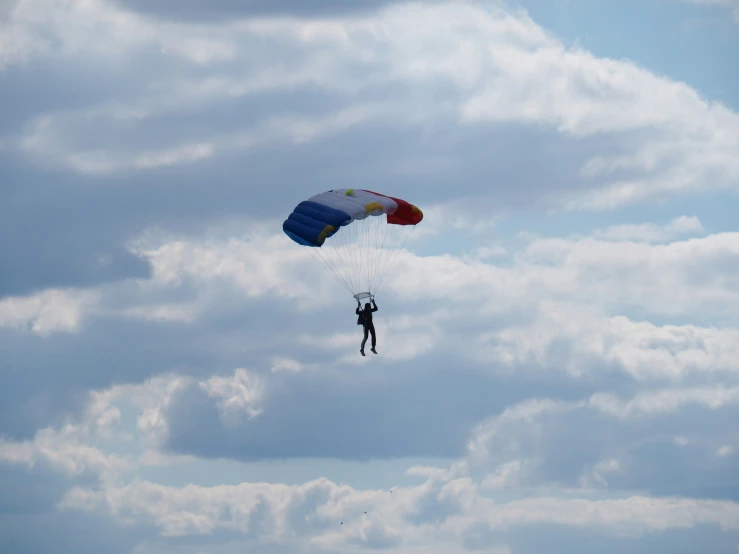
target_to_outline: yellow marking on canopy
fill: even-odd
[[[336,230],[334,226],[330,225],[327,225],[321,232],[318,236],[317,238],[317,242],[320,247],[324,242],[328,235],[332,233]]]
[[[382,211],[382,205],[378,202],[372,202],[365,205],[365,209],[366,213],[370,213],[370,212],[378,210]]]

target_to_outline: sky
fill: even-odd
[[[305,0],[0,0],[0,541],[4,550],[27,553],[198,554],[345,554],[736,553],[739,549],[739,72],[739,4],[735,0],[485,1]],[[378,355],[360,356],[354,300],[310,254],[283,234],[281,223],[301,200],[333,188],[366,188],[408,200],[423,209],[424,219],[401,250],[377,300]]]

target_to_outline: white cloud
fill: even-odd
[[[199,314],[196,306],[181,305],[175,304],[159,304],[155,305],[133,306],[125,309],[123,313],[131,317],[136,318],[153,321],[169,321],[187,323],[194,322]]]
[[[720,457],[726,457],[731,455],[734,451],[733,447],[730,445],[723,445],[717,450],[716,455]]]
[[[0,461],[32,467],[41,461],[70,478],[89,472],[102,479],[117,481],[123,474],[131,470],[135,464],[130,456],[104,452],[93,443],[109,438],[120,422],[121,414],[118,408],[110,405],[104,397],[92,392],[90,396],[90,402],[79,421],[68,421],[56,429],[49,427],[37,431],[32,440],[16,441],[0,438]]]
[[[561,314],[544,314],[533,324],[507,329],[485,336],[482,346],[490,345],[483,357],[507,366],[531,365],[544,369],[561,368],[574,375],[584,374],[599,364],[615,364],[637,380],[664,379],[679,381],[690,373],[711,374],[736,374],[739,370],[737,359],[739,352],[739,329],[702,328],[691,325],[671,325],[659,326],[646,322],[634,322],[623,316],[608,318],[582,316],[573,310]],[[556,344],[559,348],[555,354],[552,350]]]
[[[140,18],[130,13],[112,8],[111,3],[101,0],[25,0],[17,5],[6,22],[6,30],[12,33],[11,38],[19,39],[16,48],[5,54],[15,54],[9,57],[9,62],[15,62],[37,56],[53,56],[61,59],[92,54],[90,62],[107,62],[120,57],[156,39],[155,30],[150,26],[141,24]]]
[[[691,374],[717,375],[737,373],[739,331],[730,325],[739,311],[738,281],[729,260],[739,257],[737,233],[721,233],[658,244],[628,240],[612,229],[601,231],[611,238],[535,239],[511,254],[510,263],[501,267],[477,256],[419,256],[406,251],[398,255],[394,271],[387,278],[384,294],[392,317],[381,306],[377,327],[379,352],[387,360],[410,360],[436,351],[457,352],[466,360],[489,366],[497,371],[555,369],[575,376],[598,370],[605,364],[618,367],[637,380],[665,379],[679,381]],[[38,334],[78,330],[85,317],[99,312],[107,315],[193,323],[240,298],[275,296],[294,301],[297,309],[325,310],[340,301],[340,287],[318,261],[281,234],[275,234],[276,221],[209,231],[199,236],[172,236],[153,230],[130,242],[132,251],[152,262],[153,278],[138,281],[135,300],[102,307],[116,292],[116,286],[77,292],[48,291],[26,298],[7,298],[0,302],[0,325],[29,328]],[[339,354],[337,363],[369,363],[371,359],[358,356],[361,328],[322,329],[319,340],[311,331],[289,339],[290,343]],[[706,327],[688,324],[655,324],[647,320],[652,317],[691,317],[698,312],[703,320],[725,320],[725,326]],[[676,218],[662,228],[664,234],[699,228],[699,222],[690,218]],[[175,290],[184,291],[180,302],[157,303],[158,294]],[[631,311],[640,314],[642,321],[619,313]]]
[[[481,487],[495,489],[505,487],[516,486],[518,483],[518,475],[522,468],[522,462],[518,460],[504,463],[493,472],[486,476],[481,483]]]
[[[513,263],[508,267],[463,260],[450,256],[415,257],[408,254],[398,256],[394,270],[385,287],[406,297],[447,298],[453,294],[456,301],[472,300],[491,309],[502,311],[515,307],[530,309],[534,306],[554,309],[561,302],[563,308],[588,305],[610,310],[638,309],[642,313],[665,315],[692,314],[698,311],[723,318],[734,312],[739,300],[735,286],[736,276],[726,266],[726,262],[739,256],[739,236],[735,233],[719,233],[703,237],[657,245],[642,243],[597,240],[589,237],[577,240],[551,238],[534,240],[513,255]],[[566,322],[565,315],[559,315],[560,322]]]
[[[409,242],[429,236],[442,236],[451,230],[458,231],[462,230],[481,235],[488,233],[499,224],[499,218],[489,211],[482,217],[472,217],[470,212],[476,208],[471,201],[467,199],[463,201],[450,200],[441,204],[436,204],[428,206],[423,206],[424,218],[423,222],[409,237]],[[495,249],[488,251],[480,251],[489,254],[499,254]]]
[[[271,371],[274,373],[283,372],[294,373],[298,373],[304,369],[304,365],[296,360],[286,357],[277,357],[272,359],[272,364]]]
[[[511,427],[529,429],[536,426],[537,420],[542,416],[558,414],[576,410],[581,407],[582,403],[567,402],[548,399],[540,399],[532,398],[507,408],[500,414],[489,418],[476,424],[467,443],[468,460],[472,466],[479,464],[487,464],[493,452],[500,448],[499,441],[508,441]],[[494,476],[486,483],[493,486],[499,482],[494,473]],[[515,466],[508,466],[508,471],[522,467],[519,460]],[[498,468],[498,473],[503,468]]]
[[[166,417],[166,412],[176,396],[191,384],[191,378],[174,375],[159,375],[140,385],[130,385],[114,387],[109,391],[110,401],[123,397],[130,397],[132,402],[142,411],[137,419],[137,430],[142,434],[144,443],[155,449],[166,441],[169,431],[169,424]]]
[[[609,485],[608,479],[610,474],[622,472],[618,460],[606,460],[598,463],[593,467],[584,470],[580,476],[579,481],[580,487],[584,490],[608,489]]]
[[[437,488],[439,494],[425,495],[430,483],[393,491],[360,491],[321,479],[300,485],[253,483],[213,487],[188,486],[180,489],[142,481],[98,492],[79,488],[72,489],[59,504],[63,510],[106,510],[115,517],[126,521],[155,524],[163,536],[187,536],[211,534],[217,529],[254,533],[264,539],[310,538],[314,543],[335,548],[347,543],[358,542],[371,547],[374,541],[391,544],[398,543],[410,548],[433,544],[444,537],[460,539],[476,524],[485,524],[495,530],[542,524],[597,528],[606,532],[636,536],[650,532],[689,528],[704,524],[714,524],[729,530],[739,530],[739,504],[723,501],[634,496],[607,500],[543,497],[497,503],[480,496],[476,489],[463,479],[449,482]],[[457,503],[462,511],[450,514],[434,527],[413,522],[420,506],[417,502],[445,503],[447,497]],[[261,504],[266,507],[264,516],[257,519]]]
[[[703,227],[697,217],[679,216],[663,226],[652,223],[625,225],[618,225],[595,231],[594,236],[599,239],[619,241],[654,242],[661,242],[668,241],[681,236],[705,232]]]
[[[543,490],[561,490],[569,484],[574,487],[571,491],[576,497],[586,497],[592,492],[609,489],[614,482],[618,484],[615,490],[631,490],[642,487],[660,489],[660,479],[655,477],[649,453],[640,452],[643,446],[664,443],[665,437],[673,436],[672,442],[680,447],[688,447],[693,456],[698,450],[706,455],[725,456],[733,452],[729,444],[717,449],[715,445],[734,438],[730,427],[712,433],[698,425],[707,409],[713,411],[726,422],[733,420],[739,401],[737,388],[716,387],[711,389],[668,389],[638,392],[628,401],[621,400],[614,393],[597,393],[584,400],[529,399],[508,407],[501,413],[481,421],[472,429],[467,445],[466,466],[472,475],[482,475],[481,487],[493,490],[529,490],[538,495]],[[692,474],[679,486],[710,487],[711,478],[702,473],[714,471],[686,453],[686,458],[673,460],[673,464],[696,464],[680,471]],[[691,425],[685,426],[684,413],[691,413]],[[672,435],[675,431],[688,432],[690,438]],[[572,444],[573,453],[566,452],[573,440],[579,444]],[[687,412],[694,406],[704,410]]]
[[[201,240],[162,237],[157,235],[141,237],[133,247],[135,252],[149,260],[153,268],[153,284],[160,286],[176,285],[189,278],[202,284],[228,282],[248,296],[256,297],[274,293],[291,299],[299,299],[309,302],[311,298],[320,298],[321,292],[312,287],[309,280],[319,274],[321,269],[304,249],[293,248],[294,244],[284,234],[265,233],[256,225],[248,231],[246,236],[221,239],[207,237]]]
[[[487,247],[479,247],[474,249],[469,257],[471,259],[475,259],[483,261],[493,260],[500,257],[507,255],[508,251],[500,245],[495,245]]]
[[[263,411],[258,407],[264,392],[264,381],[258,376],[242,368],[236,370],[232,376],[225,377],[215,376],[199,383],[200,388],[204,390],[210,397],[217,399],[218,406],[224,418],[228,421],[234,420],[238,421],[242,413],[246,414],[248,418],[256,417]]]
[[[213,145],[205,143],[185,145],[172,149],[162,151],[146,152],[137,155],[134,160],[134,166],[141,169],[180,164],[184,162],[193,162],[213,156],[214,150]]]
[[[576,526],[591,526],[604,528],[628,535],[638,536],[648,531],[661,531],[669,529],[684,529],[707,523],[713,523],[724,529],[737,529],[737,518],[739,506],[732,502],[670,498],[655,498],[635,496],[624,499],[600,500],[543,498],[520,500],[508,503],[504,508],[482,516],[496,528],[506,528],[512,525],[530,524],[534,522]]]
[[[425,482],[384,490],[297,478],[290,484],[254,482],[214,486],[193,483],[179,488],[155,482],[158,469],[185,462],[220,480],[215,462],[163,452],[182,391],[207,396],[229,426],[284,407],[267,401],[270,382],[292,383],[356,363],[377,363],[379,358],[357,356],[361,333],[349,313],[345,324],[324,316],[343,300],[338,285],[279,231],[280,221],[241,224],[180,237],[149,230],[132,242],[132,250],[153,263],[153,278],[83,291],[51,291],[0,300],[0,326],[39,334],[80,332],[88,315],[207,325],[225,307],[256,299],[293,301],[297,310],[313,309],[322,322],[301,335],[275,333],[272,351],[263,343],[263,373],[239,367],[229,374],[192,377],[169,374],[92,393],[82,416],[39,430],[28,440],[0,439],[0,459],[4,464],[47,465],[72,480],[90,473],[101,483],[71,488],[58,507],[110,515],[116,522],[152,526],[164,537],[237,537],[351,553],[377,548],[400,554],[462,554],[466,539],[490,529],[488,554],[514,554],[500,534],[543,524],[628,536],[708,525],[739,531],[739,506],[736,502],[605,494],[601,490],[634,472],[629,440],[654,439],[649,429],[695,406],[717,418],[739,405],[739,328],[738,233],[707,234],[697,217],[682,215],[664,224],[638,223],[602,228],[583,238],[533,238],[520,251],[488,241],[461,257],[403,252],[387,286],[388,310],[377,314],[380,362],[453,360],[448,371],[482,371],[530,381],[538,375],[586,388],[580,399],[528,398],[478,423],[469,438],[467,456],[445,468],[413,467],[406,473]],[[736,112],[704,100],[689,86],[658,77],[626,61],[603,60],[577,49],[569,50],[525,16],[474,4],[406,5],[330,20],[260,19],[219,24],[173,24],[139,16],[99,0],[26,0],[0,28],[0,68],[39,56],[59,65],[84,61],[90,68],[131,68],[141,55],[156,76],[129,74],[132,89],[84,108],[41,114],[27,124],[20,143],[25,152],[80,173],[98,175],[196,163],[255,146],[297,145],[369,123],[390,122],[435,132],[438,122],[458,124],[462,131],[508,123],[551,127],[570,139],[618,135],[616,151],[598,151],[571,180],[579,192],[561,194],[557,183],[549,188],[566,207],[600,207],[687,190],[735,188],[739,172],[739,122]],[[333,95],[331,112],[317,113],[269,111],[225,131],[193,124],[172,134],[147,132],[163,116],[190,120],[222,103],[257,93],[298,90],[303,85]],[[600,422],[643,435],[615,436],[607,448],[594,445],[569,482],[581,488],[565,490],[545,472],[548,449],[567,450],[551,427],[574,419]],[[453,231],[484,241],[499,222],[495,217],[469,219],[469,203],[442,203],[425,210],[427,221],[416,238]],[[666,424],[664,436],[687,454],[701,448],[718,464],[729,465],[736,450],[730,433],[703,438],[696,430]],[[441,155],[426,172],[446,171],[453,166]],[[427,95],[430,83],[447,92],[441,99]],[[635,392],[606,388],[613,377]],[[387,379],[383,366],[362,378]],[[546,481],[547,492],[524,487]],[[511,251],[505,265],[494,262]],[[418,172],[411,161],[402,171]]]
[[[41,292],[22,297],[7,297],[0,300],[0,327],[8,327],[24,329],[28,329],[41,336],[47,336],[53,333],[62,332],[73,333],[79,331],[84,316],[87,312],[95,307],[100,295],[95,291],[81,291],[48,289]]]
[[[226,24],[169,24],[122,11],[103,1],[27,0],[6,24],[26,55],[73,56],[92,53],[104,61],[147,53],[154,59],[174,55],[204,67],[208,74],[191,87],[165,68],[157,85],[127,106],[107,101],[90,111],[42,116],[22,142],[28,151],[84,172],[102,173],[127,168],[143,169],[177,163],[188,163],[266,140],[306,141],[325,134],[339,132],[366,121],[403,121],[415,126],[456,117],[465,125],[508,122],[552,126],[567,136],[582,137],[619,132],[623,137],[618,151],[600,153],[585,163],[581,177],[587,186],[564,195],[557,186],[548,201],[570,207],[601,208],[691,190],[735,188],[739,172],[739,115],[724,106],[706,101],[687,85],[653,74],[628,61],[597,58],[586,51],[566,48],[524,14],[460,3],[396,5],[372,14],[323,21],[288,18],[247,20]],[[163,110],[181,109],[182,102],[214,107],[223,99],[259,91],[293,89],[297,84],[342,93],[342,107],[327,116],[267,113],[262,121],[232,134],[207,131],[210,136],[178,137],[153,144],[144,127],[137,128],[135,122]],[[112,143],[102,147],[93,135],[76,133],[78,126],[93,115]],[[443,103],[420,93],[429,82],[446,82],[455,94]],[[369,98],[379,86],[396,86],[392,101],[379,104]],[[287,68],[276,68],[274,52],[296,53]],[[114,123],[121,114],[135,114],[125,132]],[[119,138],[128,144],[152,144],[139,150],[121,145]],[[49,49],[50,42],[58,42],[61,47]]]
[[[45,164],[52,162],[63,165],[83,174],[102,175],[129,170],[144,170],[175,165],[188,164],[211,158],[217,153],[243,150],[277,141],[287,141],[299,144],[327,135],[346,130],[368,119],[381,110],[372,106],[358,106],[317,117],[295,115],[291,117],[280,116],[268,117],[263,121],[244,129],[228,134],[217,134],[210,139],[184,142],[148,148],[137,146],[147,141],[133,137],[134,147],[123,144],[105,149],[96,144],[91,147],[82,144],[75,150],[75,142],[89,140],[88,135],[74,136],[77,126],[93,124],[116,126],[122,110],[117,104],[107,108],[98,108],[77,110],[38,117],[27,125],[27,131],[21,142],[21,149]],[[122,108],[127,113],[135,113],[134,119],[144,119],[147,108]],[[111,130],[110,140],[127,138]]]
[[[222,409],[249,413],[258,405],[262,383],[246,370],[236,370],[232,376],[202,379],[162,376],[138,385],[121,385],[92,393],[82,420],[39,432],[33,441],[0,443],[0,457],[4,462],[32,464],[41,458],[71,477],[90,469],[103,478],[98,488],[72,487],[59,502],[58,509],[105,513],[120,523],[151,525],[164,537],[212,536],[219,531],[228,531],[262,541],[309,543],[329,550],[388,547],[388,551],[437,552],[440,544],[450,545],[445,552],[454,552],[459,544],[484,526],[496,532],[549,524],[592,529],[609,534],[634,536],[672,529],[685,529],[707,524],[735,531],[739,529],[739,504],[723,501],[633,496],[602,499],[587,498],[589,491],[571,491],[563,497],[534,495],[525,499],[486,498],[482,491],[522,490],[538,466],[524,447],[526,433],[539,433],[540,424],[573,410],[596,409],[615,417],[651,416],[677,410],[689,401],[717,409],[739,398],[735,391],[670,390],[638,394],[628,403],[598,395],[577,403],[535,398],[509,407],[501,414],[483,422],[472,432],[468,458],[459,460],[446,468],[414,467],[406,473],[426,479],[421,485],[394,487],[392,492],[380,489],[359,489],[321,479],[293,485],[247,482],[234,485],[205,486],[192,484],[181,487],[161,485],[136,476],[136,468],[145,465],[170,465],[178,461],[159,452],[156,447],[135,458],[107,454],[96,442],[120,436],[122,412],[135,405],[143,443],[167,428],[164,411],[176,392],[194,383],[218,400]],[[606,485],[609,476],[625,471],[617,457],[604,457],[582,476],[581,485],[588,488]],[[513,453],[522,457],[500,463],[478,482],[468,473],[490,456]],[[725,457],[733,452],[727,444],[715,453]],[[493,551],[506,552],[506,545],[492,545]],[[514,437],[518,446],[505,445]]]
[[[59,435],[50,429],[37,432],[33,440],[21,442],[12,442],[0,438],[0,461],[24,464],[31,467],[41,461],[47,463],[54,469],[64,473],[69,478],[75,477],[89,471],[103,478],[114,478],[121,472],[129,470],[133,465],[131,460],[127,457],[103,453],[100,449],[86,445]]]
[[[588,404],[610,415],[624,419],[635,417],[674,413],[684,406],[692,404],[716,410],[728,405],[739,404],[739,388],[712,387],[712,388],[704,387],[700,388],[680,389],[667,389],[651,392],[640,392],[631,400],[625,403],[613,395],[606,393],[596,393],[588,400]]]
[[[216,376],[201,380],[172,374],[160,375],[139,384],[115,385],[106,389],[90,391],[86,407],[80,416],[37,431],[32,439],[20,441],[0,438],[0,461],[33,466],[41,461],[70,478],[89,472],[105,481],[118,482],[125,476],[133,474],[142,466],[162,466],[192,460],[191,456],[173,455],[159,450],[168,438],[169,424],[167,413],[177,395],[189,387],[197,386],[215,401],[226,423],[239,423],[242,414],[251,419],[262,412],[259,406],[265,384],[263,379],[240,367],[230,377]],[[122,454],[115,451],[116,445],[135,444],[134,452]],[[123,418],[132,417],[137,432],[133,436],[129,424],[123,425]],[[114,451],[108,452],[112,445]]]
[[[424,314],[423,318],[416,315],[399,315],[397,312],[386,318],[381,310],[374,315],[378,352],[384,359],[392,361],[402,361],[411,360],[432,352],[437,349],[444,335],[443,322],[447,309]],[[315,350],[334,351],[341,355],[336,361],[339,365],[352,364],[371,363],[373,354],[368,352],[366,357],[359,357],[358,353],[363,339],[363,327],[355,326],[355,332],[339,332],[328,335],[311,333],[302,334],[296,338],[300,344]],[[369,345],[371,337],[367,337]]]

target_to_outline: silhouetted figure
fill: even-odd
[[[367,302],[362,310],[360,300],[357,300],[358,305],[355,313],[359,316],[358,323],[363,325],[364,335],[361,345],[360,352],[363,356],[365,355],[364,348],[369,334],[371,334],[372,340],[371,342],[372,346],[371,351],[375,354],[377,354],[376,347],[376,334],[374,326],[372,313],[377,311],[378,308],[373,297],[371,300],[372,306]]]

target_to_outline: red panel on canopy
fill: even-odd
[[[404,200],[368,190],[362,189],[367,192],[392,199],[398,204],[398,209],[392,214],[387,214],[387,224],[408,225],[417,225],[423,218],[423,212],[417,207],[409,203]]]

